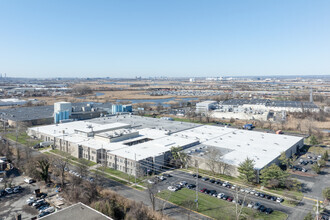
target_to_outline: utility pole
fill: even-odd
[[[135,155],[135,186],[136,184],[136,178],[137,172],[136,159],[136,152]]]
[[[319,220],[319,201],[317,198],[316,212],[316,219]]]
[[[198,160],[195,160],[196,169],[197,169],[196,184],[196,201],[195,199],[196,205],[196,209],[198,212],[198,178],[199,180],[198,176],[199,178],[199,173]]]

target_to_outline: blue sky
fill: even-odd
[[[26,1],[0,0],[0,73],[7,73],[7,76],[26,77],[88,77],[183,76],[272,75],[330,75],[330,1],[326,0],[240,0],[215,1],[171,0],[130,0],[87,0],[32,0]]]

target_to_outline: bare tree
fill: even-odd
[[[52,164],[54,167],[56,171],[57,171],[61,181],[61,186],[64,187],[65,175],[65,171],[68,166],[68,159],[62,159],[57,157],[52,160]]]
[[[243,198],[241,199],[239,195],[239,190],[236,186],[235,191],[233,194],[234,200],[236,201],[235,204],[235,212],[236,220],[239,220],[242,213],[242,211],[245,205],[245,202],[247,194],[245,191]]]
[[[147,187],[147,192],[152,206],[152,210],[155,211],[156,199],[156,194],[158,193],[158,189],[157,184],[148,184]]]

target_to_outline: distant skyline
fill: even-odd
[[[0,0],[0,73],[13,77],[108,77],[115,78],[140,76],[145,77],[163,76],[174,77],[268,76],[285,75],[330,75],[330,0],[289,0],[229,0],[225,1],[217,0],[199,1],[187,0],[145,1],[103,0],[89,1],[85,0],[55,1],[31,0],[27,1],[9,0]]]

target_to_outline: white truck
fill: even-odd
[[[50,146],[54,144],[52,141],[44,141],[46,142],[42,142],[38,144],[37,144],[33,147],[34,149],[38,148],[42,148]]]

